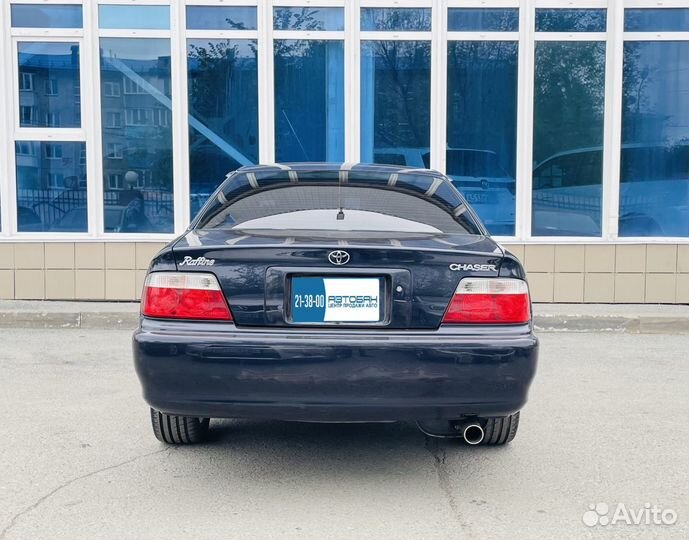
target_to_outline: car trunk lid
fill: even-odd
[[[302,235],[297,237],[265,234],[256,235],[240,231],[215,229],[190,231],[173,245],[173,256],[179,271],[210,272],[216,275],[229,304],[235,324],[239,326],[276,326],[287,327],[311,324],[330,326],[373,326],[392,329],[413,328],[437,328],[461,278],[468,276],[497,277],[504,252],[494,241],[484,236],[464,234],[400,235],[384,238],[327,238]],[[320,284],[319,279],[326,279],[325,286],[335,287],[354,284],[358,290],[370,293],[376,283],[380,283],[380,318],[361,320],[306,321],[295,314],[294,294],[302,294],[300,287]],[[343,264],[336,264],[328,258],[332,252],[344,252],[349,259]],[[337,281],[353,279],[363,281],[353,282]]]

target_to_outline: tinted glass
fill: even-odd
[[[170,82],[170,44],[168,39],[100,38],[101,60],[101,114],[104,119],[113,114],[121,120],[111,128],[104,124],[102,133],[105,222],[105,232],[173,232],[172,120]]]
[[[338,41],[295,40],[275,40],[275,120],[276,158],[278,162],[301,161],[342,161],[344,156],[344,64],[343,43]]]
[[[99,27],[103,29],[170,29],[170,15],[169,6],[160,5],[99,5]]]
[[[551,32],[606,32],[606,9],[536,9],[536,31]]]
[[[513,235],[515,219],[515,197],[518,46],[516,42],[487,41],[460,41],[448,43],[447,143],[446,170],[455,185],[477,212],[490,232],[497,235]]]
[[[246,6],[186,6],[186,23],[187,29],[211,29],[234,30],[253,30],[257,28],[257,18],[256,7]]]
[[[274,7],[274,28],[277,30],[298,30],[321,31],[338,31],[344,29],[344,12],[343,8],[337,7]]]
[[[519,22],[519,12],[517,8],[450,8],[448,11],[448,31],[517,31]]]
[[[605,59],[605,44],[601,42],[537,42],[536,47],[533,158],[532,235],[599,236],[601,219],[601,183],[602,177]]]
[[[19,102],[20,127],[80,127],[80,83],[79,46],[75,43],[49,42],[18,42]]]
[[[689,31],[689,8],[664,8],[660,9],[625,9],[624,31]]]
[[[11,23],[13,27],[46,28],[82,28],[83,24],[82,17],[82,9],[81,5],[64,5],[56,4],[52,5],[34,4],[13,4],[11,7]]]
[[[18,232],[50,231],[55,232],[87,232],[86,161],[85,142],[42,142],[16,141],[15,147]]]
[[[361,62],[361,161],[424,167],[423,156],[428,153],[430,138],[430,74],[431,44],[427,41],[366,41],[362,43]]]
[[[189,113],[189,152],[191,215],[195,215],[207,198],[225,178],[228,173],[244,165],[256,163],[258,158],[257,42],[250,40],[189,40],[187,50]]]
[[[214,207],[201,219],[198,228],[209,228],[252,230],[272,230],[271,234],[298,236],[298,231],[315,231],[318,236],[336,236],[354,232],[359,238],[362,233],[381,234],[383,238],[389,238],[390,234],[434,235],[444,233],[477,233],[473,223],[460,217],[456,218],[449,212],[426,199],[398,190],[346,185],[339,186],[336,181],[328,185],[311,186],[296,184],[289,184],[245,196],[227,205]]]
[[[432,22],[431,15],[431,8],[361,8],[361,16],[360,27],[362,31],[430,31]]]
[[[624,64],[619,235],[624,236],[689,236],[689,42],[672,41],[662,42],[627,42],[624,46]]]

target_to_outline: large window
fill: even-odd
[[[4,69],[7,95],[14,97],[9,120],[11,145],[7,149],[7,155],[0,156],[0,163],[12,162],[14,166],[11,176],[3,174],[0,180],[0,194],[6,193],[4,183],[13,182],[13,201],[3,200],[3,218],[9,209],[11,218],[4,221],[10,225],[10,232],[25,233],[85,233],[89,231],[88,208],[86,134],[81,123],[82,27],[82,6],[74,4],[20,3],[9,5],[12,40],[5,43],[14,53],[14,69]]]
[[[424,167],[430,151],[430,86],[431,44],[427,41],[404,41],[387,40],[383,41],[363,41],[361,53],[361,161]]]
[[[344,60],[343,43],[338,40],[276,40],[274,57],[275,69],[275,159],[280,162],[303,161],[344,161]]]
[[[20,127],[80,127],[80,119],[78,102],[80,82],[79,47],[78,43],[62,42],[18,42],[18,47]]]
[[[15,146],[17,215],[17,228],[19,232],[87,232],[86,172],[85,153],[85,144],[81,142],[54,142],[16,141]]]
[[[273,11],[274,43],[273,57],[274,69],[274,105],[275,159],[279,162],[312,161],[343,161],[345,157],[345,119],[344,106],[345,100],[344,59],[344,9],[340,7],[284,7],[276,6]]]
[[[517,105],[517,42],[503,41],[455,41],[448,44],[447,140],[446,171],[455,185],[475,209],[491,233],[506,236],[513,236],[515,223]]]
[[[689,41],[627,41],[624,46],[624,67],[620,187],[619,236],[666,236],[689,237]]]
[[[256,163],[258,159],[257,45],[256,40],[200,39],[189,39],[187,45],[188,94],[189,122],[189,150],[190,208],[193,216],[228,173],[244,165]]]
[[[605,77],[605,43],[596,41],[541,41],[536,43],[534,93],[533,178],[532,213],[532,236],[601,236],[601,209],[602,189]]]
[[[3,62],[0,113],[6,124],[0,163],[0,236],[35,232],[88,237],[165,238],[181,233],[223,179],[238,168],[262,162],[373,162],[441,170],[468,200],[492,234],[517,241],[589,238],[593,242],[645,238],[688,239],[689,231],[689,3],[642,0],[445,1],[417,0],[276,0],[270,3],[252,0],[7,0],[1,13]]]
[[[102,132],[104,199],[104,232],[136,233],[173,232],[173,192],[172,129],[171,122],[159,120],[171,114],[171,72],[170,43],[168,38],[115,38],[100,38],[101,115],[107,119],[110,112],[126,120],[120,127],[108,126]],[[119,175],[123,180],[122,187],[115,188],[107,179]],[[122,84],[123,91],[118,97],[111,94],[116,84]]]

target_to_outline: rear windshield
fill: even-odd
[[[331,236],[344,235],[348,233],[398,233],[416,235],[461,234],[481,234],[469,215],[460,210],[454,214],[431,200],[408,191],[333,183],[332,185],[303,185],[295,184],[247,193],[237,200],[209,206],[196,224],[196,229],[224,229],[259,233],[263,231],[291,233],[297,235],[301,231],[325,233]]]

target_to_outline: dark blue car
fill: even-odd
[[[152,260],[143,291],[140,328],[134,333],[134,359],[157,439],[170,444],[197,443],[207,436],[210,418],[249,418],[336,422],[414,420],[427,435],[462,438],[469,444],[503,445],[513,439],[536,367],[538,343],[532,329],[530,300],[524,270],[517,259],[491,239],[471,208],[446,177],[434,171],[375,165],[298,164],[245,167],[230,175],[207,202],[184,235],[171,242]]]

